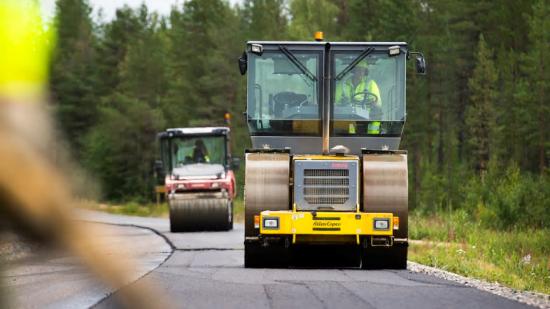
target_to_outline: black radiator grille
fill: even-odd
[[[307,177],[345,177],[349,176],[349,170],[345,169],[305,169],[304,172],[304,176]]]
[[[348,186],[349,184],[349,179],[350,178],[347,177],[343,178],[305,178],[304,181],[304,185],[307,186]]]
[[[349,169],[304,169],[303,188],[303,196],[305,201],[311,205],[340,205],[344,204],[348,201],[350,193],[349,184]]]
[[[312,196],[310,195],[319,196],[340,196],[347,197],[349,194],[349,188],[347,187],[305,187],[304,190],[304,195],[307,196]]]
[[[304,199],[306,201],[310,204],[313,205],[339,205],[347,203],[348,197],[338,197],[318,196],[305,196]]]

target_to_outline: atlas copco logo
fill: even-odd
[[[338,228],[342,225],[341,224],[340,222],[322,221],[316,221],[313,223],[313,227],[319,227],[334,228]]]
[[[348,167],[348,163],[344,162],[335,162],[331,164],[331,168],[336,169],[347,169]]]

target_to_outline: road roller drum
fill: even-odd
[[[232,202],[227,198],[174,198],[169,201],[170,217],[170,226],[171,232],[199,231],[204,230],[228,230],[232,228],[233,224],[233,211]]]
[[[404,151],[391,153],[385,152],[372,152],[366,152],[363,156],[363,197],[362,210],[365,212],[391,212],[399,218],[399,228],[393,231],[393,246],[373,246],[372,242],[365,246],[362,257],[362,267],[367,269],[386,268],[393,268],[402,269],[406,268],[408,232],[408,182],[407,155]]]

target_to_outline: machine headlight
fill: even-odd
[[[390,46],[388,49],[388,53],[390,57],[399,55],[400,53],[400,47],[397,45],[393,46]]]
[[[388,230],[389,228],[389,219],[374,219],[374,229],[377,230]]]
[[[263,218],[263,228],[266,229],[278,229],[279,227],[279,218],[275,217],[265,217],[267,218]]]
[[[253,53],[261,56],[263,52],[263,46],[260,44],[252,44],[251,47],[251,52]]]

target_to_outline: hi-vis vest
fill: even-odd
[[[381,106],[381,100],[380,91],[377,83],[373,80],[365,81],[367,80],[362,80],[358,85],[354,87],[350,79],[336,84],[335,97],[335,105],[341,104],[346,101],[350,102],[355,101],[361,102],[365,97],[365,91],[376,95],[378,99],[376,103],[377,106]],[[380,134],[381,121],[372,121],[368,124],[367,133],[370,134]],[[355,129],[353,132],[348,133],[355,133]]]

